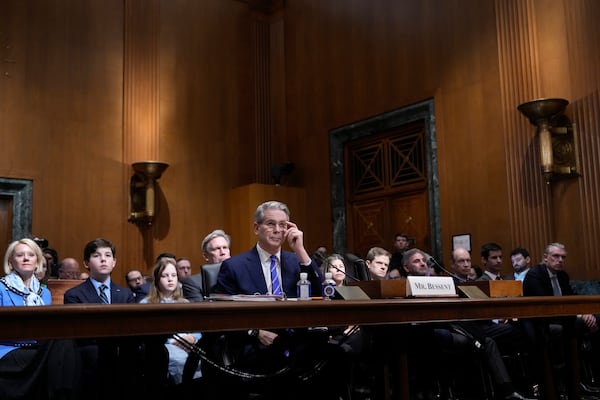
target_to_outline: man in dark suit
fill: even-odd
[[[550,243],[544,251],[543,262],[530,269],[523,282],[523,295],[528,296],[564,296],[576,294],[570,284],[570,278],[565,268],[567,253],[564,245],[560,243]],[[580,341],[583,335],[591,333],[597,333],[598,327],[597,317],[589,313],[576,317],[566,317],[551,319],[544,319],[543,324],[537,324],[539,335],[548,339],[548,346],[546,350],[555,366],[573,362],[574,357],[568,356],[578,352],[571,340],[575,335]],[[573,374],[567,379],[567,383],[571,383],[569,390],[574,398],[579,395],[579,385],[575,384],[579,381],[579,364],[572,364],[566,369]],[[599,393],[600,389],[581,382],[581,387],[584,392]]]
[[[258,243],[253,249],[223,261],[220,271],[216,289],[217,293],[232,294],[276,294],[273,290],[273,279],[270,271],[271,255],[276,256],[276,263],[277,277],[280,282],[280,293],[288,297],[296,297],[297,284],[300,272],[306,272],[311,283],[313,296],[318,296],[321,290],[320,286],[323,278],[321,271],[304,247],[303,238],[303,232],[298,229],[297,225],[289,220],[290,216],[289,210],[285,204],[278,202],[272,201],[261,204],[256,211],[254,217],[253,229],[258,238]],[[293,252],[281,250],[285,240]]]
[[[222,261],[215,292],[229,295],[242,294],[280,295],[284,297],[297,297],[297,284],[301,272],[306,272],[311,283],[312,296],[319,296],[323,279],[321,271],[304,247],[303,233],[296,224],[290,221],[290,211],[286,205],[277,201],[268,201],[258,206],[254,216],[253,228],[258,240],[257,246],[248,251]],[[274,370],[274,366],[283,364],[286,358],[292,358],[297,352],[287,346],[291,343],[298,344],[308,353],[311,348],[298,337],[304,337],[302,330],[288,330],[274,331],[255,328],[245,332],[240,332],[235,338],[239,350],[238,361],[246,368],[264,373]],[[281,396],[281,390],[290,390],[283,385],[273,389],[270,395]],[[282,250],[283,242],[287,242],[292,252]],[[230,339],[234,340],[233,334]]]
[[[519,331],[511,325],[489,321],[457,321],[447,325],[447,329],[439,329],[435,331],[438,340],[447,339],[441,342],[453,352],[462,349],[468,349],[476,342],[476,347],[480,349],[494,382],[505,394],[505,399],[527,399],[527,397],[515,390],[511,377],[508,371],[497,343],[498,339],[504,339],[509,342],[522,343],[522,337]],[[468,280],[467,274],[472,264],[469,251],[463,248],[453,249],[451,260],[454,281],[456,286]],[[410,276],[415,270],[414,263],[419,264],[422,260],[418,253],[410,250],[405,253],[407,258],[403,261]],[[482,250],[482,261],[488,261],[483,256],[488,255],[487,250],[493,246],[483,245]],[[494,253],[494,265],[501,261],[501,248],[498,253]],[[500,247],[496,245],[492,247],[496,249]]]
[[[150,287],[149,283],[145,281],[145,279],[141,272],[141,271],[134,269],[127,272],[125,276],[126,281],[127,285],[132,292],[134,296],[136,303],[139,303],[142,299],[148,295]]]
[[[231,240],[230,236],[221,229],[217,229],[208,234],[203,240],[201,244],[203,255],[208,264],[219,264],[223,261],[231,257],[230,250]],[[185,297],[192,302],[199,302],[204,300],[204,296],[210,295],[211,288],[203,288],[203,277],[204,273],[201,266],[201,272],[190,276],[181,281],[184,298]]]
[[[501,246],[496,243],[490,242],[482,245],[481,252],[481,260],[484,267],[484,271],[481,277],[477,279],[478,281],[501,280],[502,279],[500,274],[502,267],[502,250]]]
[[[407,233],[397,233],[394,237],[393,252],[390,259],[388,271],[390,271],[393,269],[397,269],[405,278],[405,270],[402,264],[403,256],[404,252],[410,249],[411,241]]]

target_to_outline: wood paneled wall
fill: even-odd
[[[129,267],[149,270],[153,257],[164,250],[190,257],[196,266],[202,263],[200,243],[205,234],[226,224],[228,192],[251,183],[268,183],[270,164],[291,161],[297,165],[284,184],[305,188],[309,223],[302,227],[310,251],[320,245],[331,246],[332,217],[330,208],[328,132],[332,129],[428,98],[435,98],[444,260],[448,260],[452,234],[470,232],[475,250],[485,241],[497,241],[508,251],[516,245],[528,246],[537,260],[545,243],[556,239],[567,243],[573,277],[600,277],[597,244],[600,239],[598,215],[600,100],[598,96],[600,7],[595,0],[288,0],[269,16],[249,7],[247,2],[215,0],[72,0],[62,1],[0,0],[0,50],[2,57],[0,81],[0,176],[34,180],[33,234],[46,237],[62,256],[80,257],[85,242],[101,235],[115,242],[118,249],[117,281]],[[564,97],[572,101],[567,111],[580,130],[582,177],[546,187],[539,169],[534,127],[515,109],[519,103],[538,97]],[[139,228],[127,222],[127,195],[132,162],[154,157],[171,165],[159,180],[161,201],[157,222],[150,228]],[[247,249],[237,247],[233,237],[233,253]]]

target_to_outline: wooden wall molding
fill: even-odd
[[[159,87],[159,54],[160,0],[124,0],[124,46],[123,67],[124,71],[123,118],[123,142],[124,182],[127,186],[132,173],[131,163],[146,160],[160,160],[159,147],[160,94]],[[130,251],[127,262],[138,268],[143,265],[151,267],[154,260],[154,250],[153,241],[157,227],[141,227],[139,232],[130,224],[123,224],[123,243]],[[124,204],[128,204],[129,189],[128,185],[125,194]]]
[[[273,162],[272,149],[271,109],[270,66],[270,22],[260,19],[254,18],[252,24],[254,43],[254,90],[255,118],[256,146],[255,151],[256,155],[255,159],[256,183],[270,183],[270,168]]]
[[[512,238],[511,242],[516,246],[526,246],[531,251],[542,249],[550,238],[554,236],[551,215],[551,193],[542,176],[539,161],[539,150],[537,145],[536,130],[516,108],[519,104],[543,96],[540,72],[540,57],[538,53],[537,20],[532,0],[518,1],[496,0],[496,9],[500,80],[503,122],[506,149],[505,154],[506,160],[510,226]]]
[[[124,135],[124,160],[126,164],[143,160],[157,160],[159,156],[159,13],[160,4],[159,0],[125,0],[124,29],[124,109],[123,117]]]
[[[577,189],[579,200],[582,223],[573,224],[580,226],[581,232],[575,239],[579,247],[582,260],[599,260],[600,250],[597,244],[600,236],[600,211],[598,207],[600,200],[600,154],[597,149],[600,132],[600,94],[598,89],[600,82],[600,58],[597,50],[600,45],[600,27],[597,22],[600,11],[600,3],[595,0],[569,1],[565,8],[565,20],[568,27],[567,43],[568,51],[566,57],[569,63],[571,88],[572,94],[570,100],[569,111],[571,119],[577,126],[581,165],[581,177],[577,180],[579,184]],[[586,276],[598,278],[597,264],[593,262],[582,262],[578,267]]]

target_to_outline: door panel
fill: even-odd
[[[0,196],[0,249],[4,252],[12,240],[12,217],[13,201],[12,197],[8,196]]]
[[[378,246],[393,251],[393,240],[396,233],[406,233],[412,238],[414,245],[426,251],[430,251],[430,225],[426,153],[424,123],[418,122],[400,126],[385,132],[361,138],[345,145],[346,191],[347,236],[348,250],[363,258],[371,247]]]
[[[417,247],[425,251],[430,252],[429,217],[427,192],[423,191],[418,193],[403,195],[392,198],[391,203],[392,210],[390,214],[391,218],[390,226],[391,230],[386,237],[391,247],[395,233],[403,233],[408,234],[412,241],[412,246]]]

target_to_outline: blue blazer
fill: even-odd
[[[259,255],[256,246],[252,250],[232,257],[222,262],[218,277],[217,284],[215,288],[215,293],[230,294],[267,294],[267,285],[265,280]],[[306,266],[301,265],[296,254],[292,252],[281,250],[281,266],[282,288],[287,297],[293,298],[297,297],[297,284],[300,272],[308,272],[308,278],[311,282],[311,288],[312,296],[319,296],[321,292],[321,283],[324,279],[316,263],[312,259],[310,265]]]
[[[89,278],[80,284],[66,291],[64,295],[64,304],[83,303],[94,303],[103,304],[90,278]],[[135,298],[131,290],[118,285],[111,280],[110,286],[111,304],[135,303]]]
[[[24,303],[23,297],[11,291],[9,291],[5,285],[0,283],[0,306],[6,307],[13,306],[24,306],[23,301]],[[6,341],[4,345],[0,343],[0,358],[4,357],[9,352],[18,348],[13,345],[10,345],[10,343],[19,343],[19,341]],[[42,286],[42,291],[41,296],[44,302],[44,304],[49,305],[52,303],[51,292],[46,288]],[[33,342],[31,341],[23,341],[26,342]],[[43,328],[41,325],[40,327],[42,330]]]

